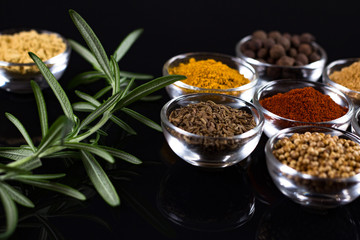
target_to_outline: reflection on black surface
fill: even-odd
[[[265,145],[268,139],[264,134],[263,134],[256,148],[251,155],[251,160],[248,166],[247,170],[249,178],[250,183],[255,192],[256,198],[266,204],[273,204],[275,203],[284,197],[280,191],[276,187],[271,178],[266,165],[266,159],[264,151]]]
[[[275,239],[280,240],[298,239],[317,240],[322,239],[333,240],[354,240],[359,239],[359,231],[354,221],[351,212],[345,207],[337,208],[329,210],[323,211],[309,209],[294,203],[289,200],[286,200],[269,209],[263,216],[258,229],[256,239],[259,240]]]
[[[255,209],[255,198],[247,182],[246,173],[241,167],[237,166],[214,170],[210,169],[205,169],[193,166],[181,161],[177,161],[169,170],[167,175],[162,179],[157,200],[160,211],[171,221],[181,226],[195,230],[208,231],[219,231],[233,229],[242,225],[251,219]]]

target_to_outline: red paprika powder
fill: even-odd
[[[322,93],[318,91],[312,87],[304,87],[306,88],[293,89],[288,92],[284,93],[279,93],[273,96],[260,100],[260,104],[266,109],[271,112],[281,117],[299,121],[308,122],[324,122],[333,120],[345,115],[348,110],[348,108],[341,106],[333,101],[329,96]]]

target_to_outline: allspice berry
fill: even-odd
[[[252,33],[250,40],[241,45],[240,50],[245,56],[256,59],[262,62],[284,66],[302,66],[321,59],[320,53],[314,49],[312,44],[315,40],[315,37],[311,34],[306,32],[301,34],[302,35],[296,34],[292,35],[286,32],[282,34],[278,31],[274,31],[266,32],[262,30],[257,30]]]
[[[295,59],[291,57],[287,56],[283,55],[285,56],[283,56],[279,59],[277,60],[276,64],[280,66],[293,66],[295,62]]]
[[[298,48],[299,53],[303,53],[307,56],[309,56],[312,52],[312,48],[309,44],[305,43],[301,43],[299,46],[299,50]]]
[[[291,44],[296,48],[298,48],[300,44],[300,37],[297,35],[295,35],[291,37]]]
[[[298,53],[296,49],[297,48],[290,48],[289,51],[289,56],[294,58],[295,57],[296,57]]]
[[[312,34],[308,33],[304,33],[300,35],[300,42],[303,43],[310,43],[316,40],[315,39],[315,38]]]
[[[309,63],[308,57],[303,53],[299,53],[296,57],[296,61],[297,61],[301,62],[302,65],[305,65]]]
[[[254,38],[256,39],[251,39],[249,42],[249,48],[254,51],[256,51],[262,47],[262,41],[259,39],[258,39]]]
[[[260,48],[257,53],[258,58],[265,59],[267,57],[268,53],[268,49],[264,48]]]
[[[315,52],[314,52],[310,54],[309,59],[310,62],[314,62],[320,60],[321,58],[319,54]]]
[[[256,57],[255,52],[249,49],[247,50],[246,50],[243,52],[245,56],[249,57],[250,58],[255,58]]]
[[[280,44],[276,44],[270,49],[269,54],[270,52],[270,57],[274,59],[278,59],[286,54],[284,47]]]
[[[283,46],[285,50],[289,50],[291,46],[290,40],[289,39],[285,37],[282,37],[278,39],[278,43],[282,45]]]
[[[252,36],[253,38],[257,38],[263,40],[263,39],[267,39],[267,33],[265,31],[261,30],[256,30],[258,31],[253,32]]]
[[[274,45],[276,44],[274,39],[270,38],[266,38],[268,39],[263,40],[263,46],[268,49],[269,49]]]
[[[282,37],[281,33],[278,31],[270,31],[268,35],[269,38],[274,38],[272,39],[277,40]]]

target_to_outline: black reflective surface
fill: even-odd
[[[19,207],[19,225],[11,239],[199,239],[352,239],[360,239],[360,198],[348,205],[327,211],[316,211],[299,206],[282,195],[273,184],[267,171],[263,148],[268,138],[263,135],[257,147],[247,161],[225,169],[210,170],[193,167],[178,158],[169,148],[163,135],[134,121],[130,121],[132,127],[139,133],[135,136],[127,136],[115,126],[109,125],[105,129],[111,134],[104,140],[107,145],[124,150],[140,158],[144,163],[136,166],[119,161],[112,165],[101,162],[119,194],[122,203],[117,207],[109,207],[97,194],[89,182],[81,163],[74,160],[47,159],[39,172],[68,174],[61,181],[83,192],[89,200],[80,201],[48,191],[23,186],[30,199],[36,204],[34,209]],[[0,30],[15,27],[39,28],[54,31],[85,45],[85,43],[68,15],[68,9],[74,9],[86,19],[103,44],[107,54],[111,54],[126,35],[137,28],[144,28],[144,32],[120,63],[120,70],[152,74],[155,78],[161,76],[162,65],[171,57],[185,52],[206,51],[235,55],[235,45],[240,39],[258,29],[273,30],[295,34],[310,32],[317,38],[317,42],[326,50],[329,62],[342,58],[360,57],[359,32],[355,27],[358,20],[358,8],[354,7],[354,1],[227,1],[184,1],[179,2],[134,0],[128,1],[54,1],[0,0]],[[0,91],[0,145],[18,146],[24,142],[17,130],[6,118],[4,112],[10,112],[22,122],[36,144],[41,135],[35,100],[32,95],[18,95]],[[65,88],[67,81],[81,72],[91,70],[91,66],[73,51],[68,68],[60,81],[73,102],[79,101],[72,90]],[[159,123],[161,108],[169,99],[165,91],[161,90],[162,99],[155,102],[139,102],[130,106],[140,113]],[[49,88],[44,92],[51,124],[61,113],[61,108]],[[79,90],[89,93],[96,92],[99,88],[96,84],[91,86],[80,86]],[[4,214],[0,208],[0,226],[4,228]]]
[[[323,211],[309,209],[294,203],[281,194],[273,184],[267,171],[263,149],[268,137],[263,135],[257,147],[250,157],[237,165],[222,169],[205,169],[190,165],[176,156],[168,146],[162,134],[132,121],[139,135],[127,137],[117,126],[107,125],[106,130],[111,134],[102,140],[108,145],[122,149],[137,156],[144,162],[140,165],[134,165],[119,161],[114,164],[102,163],[119,194],[122,204],[117,207],[110,207],[100,198],[91,185],[85,173],[81,162],[69,159],[65,160],[47,159],[38,172],[57,173],[63,172],[68,175],[61,181],[82,191],[89,199],[83,202],[52,192],[23,186],[36,205],[34,209],[19,207],[19,225],[11,239],[136,239],[144,238],[161,239],[272,239],[358,239],[360,226],[360,200],[339,208]],[[30,95],[22,96],[1,92],[0,97],[7,102],[3,108],[15,115],[27,125],[36,140],[38,134],[36,104]],[[155,102],[140,102],[133,105],[134,109],[155,120],[163,104],[169,99],[164,91],[159,91],[163,98]],[[2,116],[1,121],[1,136],[8,136],[2,139],[2,145],[20,145],[23,139],[15,134],[17,130]],[[60,114],[56,107],[56,101],[46,89],[45,96],[55,108],[49,110],[50,115]]]

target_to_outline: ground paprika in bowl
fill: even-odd
[[[354,107],[350,98],[340,91],[322,83],[303,80],[295,80],[289,81],[285,79],[283,80],[277,80],[269,82],[261,87],[255,92],[253,100],[255,105],[263,112],[265,119],[264,133],[269,137],[275,134],[280,130],[285,128],[303,125],[312,125],[337,128],[346,131],[350,124],[351,118],[354,112]]]

